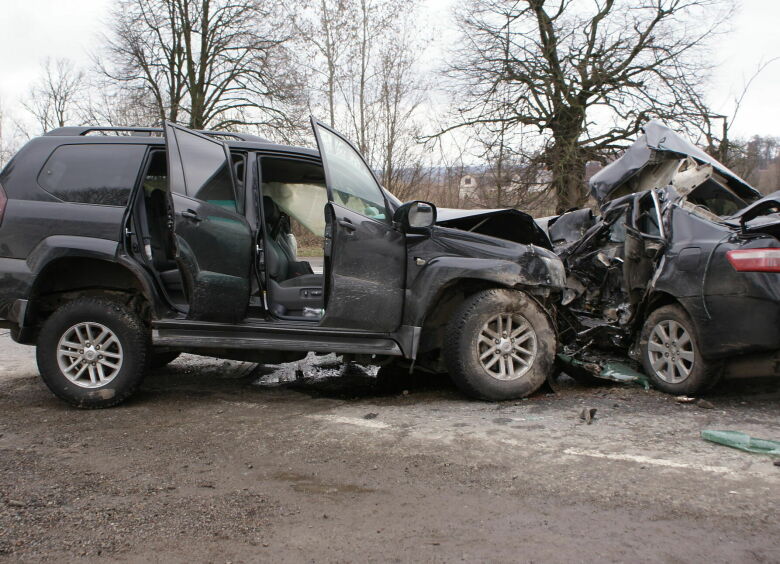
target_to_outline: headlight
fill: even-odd
[[[549,281],[550,285],[562,288],[566,286],[566,276],[564,267],[562,262],[558,257],[554,257],[539,256],[547,268],[549,275]]]

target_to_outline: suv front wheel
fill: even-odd
[[[120,403],[132,395],[142,382],[151,356],[148,332],[143,323],[131,309],[117,302],[98,298],[80,298],[63,305],[48,318],[41,329],[37,345],[37,362],[42,378],[51,391],[61,399],[79,408],[101,408],[110,407]]]
[[[547,315],[536,301],[523,292],[501,289],[488,289],[469,296],[454,314],[448,326],[444,347],[445,360],[452,378],[456,385],[469,396],[487,400],[505,400],[524,397],[534,392],[542,385],[553,366],[556,346],[555,332]]]

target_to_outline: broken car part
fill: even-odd
[[[780,457],[780,441],[755,438],[743,432],[726,430],[701,430],[701,437],[708,441],[756,454],[763,454],[776,457]]]
[[[600,217],[587,210],[578,210],[541,221],[566,268],[567,283],[557,313],[559,335],[563,353],[586,362],[595,355],[629,356],[639,362],[655,387],[676,395],[697,393],[714,384],[723,374],[766,375],[780,374],[780,365],[773,363],[780,351],[780,244],[780,193],[764,197],[740,177],[662,124],[650,121],[637,141],[618,159],[598,172],[590,180],[591,194],[600,206]]]

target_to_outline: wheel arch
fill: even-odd
[[[58,256],[43,264],[39,264],[31,290],[26,325],[39,326],[57,307],[77,297],[107,295],[121,298],[128,303],[133,302],[133,307],[147,323],[153,313],[150,308],[155,304],[153,287],[141,271],[127,260],[121,261],[112,256],[103,256],[87,253],[71,253],[64,256]]]
[[[646,320],[655,310],[668,305],[675,305],[680,307],[693,320],[692,314],[682,301],[666,291],[655,291],[646,299],[637,317],[636,322],[637,331],[640,331]]]
[[[538,287],[519,284],[510,285],[494,279],[474,277],[464,277],[450,280],[437,291],[434,298],[426,309],[420,323],[421,329],[419,349],[420,359],[424,363],[426,353],[431,353],[442,348],[446,327],[458,307],[470,296],[483,290],[496,289],[523,291],[532,299],[536,301],[549,319],[552,326],[556,326],[555,321],[548,307],[541,303],[534,294],[533,290],[538,290]]]

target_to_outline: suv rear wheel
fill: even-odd
[[[104,408],[118,404],[132,395],[143,380],[150,357],[150,345],[148,333],[143,323],[134,312],[122,304],[109,300],[97,298],[80,298],[63,305],[48,318],[41,329],[37,345],[37,362],[43,380],[53,393],[61,399],[79,408]]]
[[[643,368],[655,387],[665,392],[675,394],[693,394],[704,390],[718,381],[722,367],[716,363],[709,362],[702,357],[698,346],[695,328],[687,313],[678,305],[668,305],[657,309],[650,314],[645,322],[640,337]]]
[[[537,390],[544,382],[553,366],[556,346],[555,335],[552,324],[541,306],[534,300],[522,292],[502,289],[491,289],[479,292],[467,298],[454,315],[448,326],[444,347],[445,360],[454,383],[467,395],[486,400],[505,400],[527,396]]]

